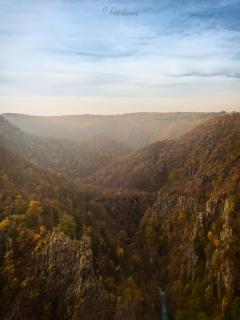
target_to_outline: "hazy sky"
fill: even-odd
[[[40,0],[0,0],[0,112],[15,112],[37,114],[63,114],[96,113],[105,114],[144,111],[193,111],[240,110],[240,0],[142,0],[128,1]]]

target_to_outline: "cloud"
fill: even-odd
[[[201,72],[193,72],[180,74],[172,75],[172,76],[181,78],[192,77],[207,77],[205,78],[212,77],[219,77],[234,78],[239,79],[240,77],[240,72],[234,72],[224,71],[221,71],[217,72],[212,72],[207,73]]]
[[[74,55],[90,58],[95,59],[99,59],[116,58],[120,58],[129,57],[135,54],[132,52],[101,52],[94,52],[82,51],[70,50],[66,48],[64,49],[53,49],[49,48],[42,50],[50,54],[65,55],[65,56]]]

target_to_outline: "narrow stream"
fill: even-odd
[[[160,315],[160,319],[163,320],[169,320],[168,310],[167,308],[166,297],[166,293],[161,289],[163,288],[159,288],[160,300],[161,304]]]

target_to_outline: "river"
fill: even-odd
[[[159,287],[160,300],[161,306],[160,310],[160,314],[161,320],[169,320],[168,310],[167,308],[166,297],[166,293],[160,288]]]

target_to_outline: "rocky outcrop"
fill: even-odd
[[[178,193],[168,191],[170,192],[163,192],[159,193],[157,199],[153,205],[153,206],[148,209],[144,215],[140,225],[144,225],[150,217],[151,218],[162,219],[168,215],[173,209],[180,208],[184,210],[189,210],[193,212],[196,212],[200,205],[196,198],[189,196],[183,195],[179,195]]]
[[[196,243],[199,239],[203,238],[207,238],[207,234],[210,228],[211,222],[212,224],[217,215],[219,215],[223,209],[224,201],[220,199],[212,197],[206,203],[205,210],[201,212],[197,212],[194,225],[191,233],[189,239],[188,247],[186,252],[187,270],[188,277],[194,281],[196,274],[196,268],[199,262],[200,258],[196,248]]]
[[[213,254],[212,259],[212,263],[207,263],[207,272],[212,282],[216,285],[217,289],[217,293],[218,299],[221,299],[221,307],[223,312],[230,306],[234,293],[235,275],[234,258],[234,254],[232,249],[231,244],[233,237],[233,232],[231,224],[231,216],[233,213],[233,203],[231,199],[226,199],[223,203],[222,209],[219,213],[222,220],[222,226],[219,237],[219,242],[217,242],[216,248]]]
[[[80,246],[80,251],[78,256],[80,259],[78,268],[75,276],[73,290],[73,295],[75,302],[72,319],[75,320],[80,319],[89,319],[90,316],[93,319],[104,319],[107,311],[107,301],[108,297],[96,275],[93,266],[93,255],[91,247],[91,240],[88,236],[84,236],[81,241]]]
[[[47,307],[54,308],[55,319],[94,319],[105,319],[105,314],[108,309],[107,306],[109,299],[96,274],[93,265],[93,256],[91,238],[85,234],[79,242],[74,242],[60,231],[52,231],[35,250],[32,260],[33,268],[30,281],[34,284],[34,290],[31,288],[39,299],[39,303],[43,306],[39,312],[39,319],[45,316],[47,319],[45,312]],[[24,310],[31,310],[31,308],[23,308],[27,304],[25,300],[29,293],[26,287],[25,292],[18,296],[13,307],[6,319],[31,319],[31,315],[27,313],[25,315]]]
[[[162,236],[164,239],[164,247],[170,249],[162,254],[160,249],[158,249],[158,260],[154,260],[156,271],[165,266],[166,272],[162,281],[164,284],[167,278],[169,287],[177,281],[180,289],[180,284],[189,288],[197,288],[193,290],[206,290],[198,293],[200,297],[202,293],[207,302],[209,295],[215,299],[216,307],[220,304],[222,315],[228,312],[235,294],[236,274],[236,266],[233,248],[233,237],[234,233],[233,228],[234,202],[229,198],[213,196],[206,200],[194,198],[188,195],[178,195],[171,192],[163,192],[159,194],[158,199],[154,205],[146,211],[141,223],[141,231],[144,238],[144,231],[149,222],[154,221],[154,225],[157,229],[160,236],[156,237],[158,248],[162,247],[161,246]],[[170,292],[170,300],[173,299],[173,303],[177,304],[175,295],[171,297]],[[146,253],[151,257],[151,250]],[[170,236],[166,235],[170,229]],[[190,218],[187,217],[190,211]],[[178,267],[175,265],[178,260]],[[216,309],[215,312],[221,312]]]

